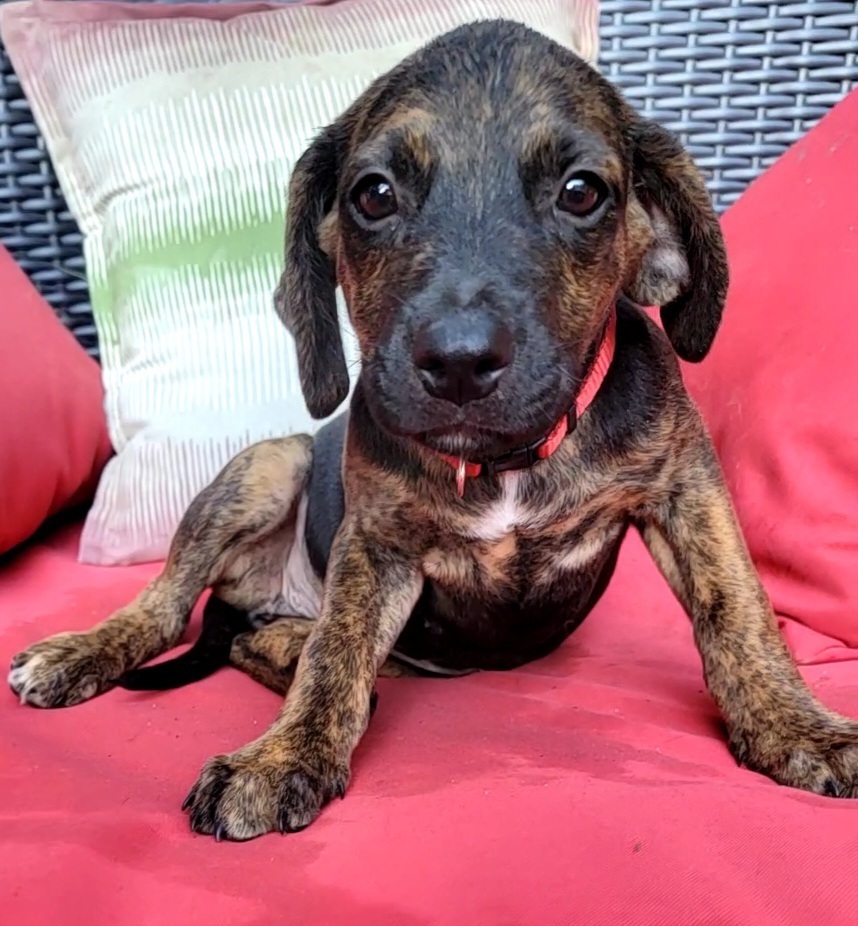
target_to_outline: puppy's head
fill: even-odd
[[[492,456],[543,435],[572,405],[584,369],[619,292],[645,304],[660,304],[667,333],[681,358],[697,361],[707,353],[720,321],[727,281],[726,263],[719,225],[697,169],[670,133],[638,117],[608,82],[571,52],[523,26],[503,21],[464,26],[434,41],[375,82],[343,116],[320,134],[296,165],[291,181],[285,271],[274,301],[295,338],[305,399],[314,417],[329,416],[348,394],[348,379],[338,327],[334,291],[341,284],[361,350],[363,388],[373,415],[382,428],[440,450],[474,458]]]

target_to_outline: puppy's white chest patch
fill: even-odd
[[[574,546],[566,550],[556,558],[554,565],[558,571],[576,571],[584,567],[602,553],[606,546],[615,540],[619,534],[621,528],[617,527],[608,530],[594,533],[586,537]]]
[[[515,471],[501,474],[502,486],[502,494],[469,529],[468,533],[473,539],[490,542],[497,541],[528,522],[529,514],[519,498],[520,473]]]

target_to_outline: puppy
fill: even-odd
[[[76,704],[122,682],[140,688],[148,677],[125,674],[176,644],[200,595],[210,588],[205,646],[159,679],[169,684],[202,674],[227,659],[289,696],[275,724],[251,744],[208,761],[185,802],[194,831],[236,840],[307,827],[330,799],[345,794],[353,751],[368,723],[376,674],[410,668],[439,675],[513,668],[553,651],[587,615],[609,582],[624,535],[637,529],[691,619],[708,687],[726,722],[730,749],[739,762],[783,784],[833,796],[854,796],[858,787],[858,725],[825,709],[806,688],[780,637],[769,602],[750,561],[708,435],[683,387],[676,356],[696,362],[705,356],[718,329],[728,283],[723,239],[703,183],[690,158],[667,131],[637,115],[610,84],[568,50],[521,25],[498,21],[469,24],[435,40],[375,82],[299,159],[291,180],[285,262],[275,307],[295,338],[306,405],[316,419],[330,416],[347,397],[349,382],[337,321],[334,286],[341,285],[360,345],[362,366],[347,412],[310,437],[266,441],[238,455],[192,504],[179,527],[163,571],[131,604],[88,632],[53,636],[15,657],[9,682],[22,701],[42,708]],[[637,306],[659,304],[664,333]]]

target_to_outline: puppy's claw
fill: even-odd
[[[833,779],[829,778],[824,783],[822,791],[823,796],[834,797],[839,797],[845,793],[845,788]]]
[[[284,835],[297,833],[307,828],[312,821],[297,823],[290,823],[289,811],[282,811],[279,817],[278,828],[280,833]]]
[[[215,828],[214,833],[214,837],[216,842],[220,842],[226,835],[226,829],[223,823],[218,823]]]

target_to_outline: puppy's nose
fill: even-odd
[[[469,317],[466,312],[458,316],[430,323],[419,330],[415,339],[412,355],[413,361],[424,387],[430,395],[461,405],[486,397],[494,391],[513,357],[513,339],[508,329],[487,317]]]

